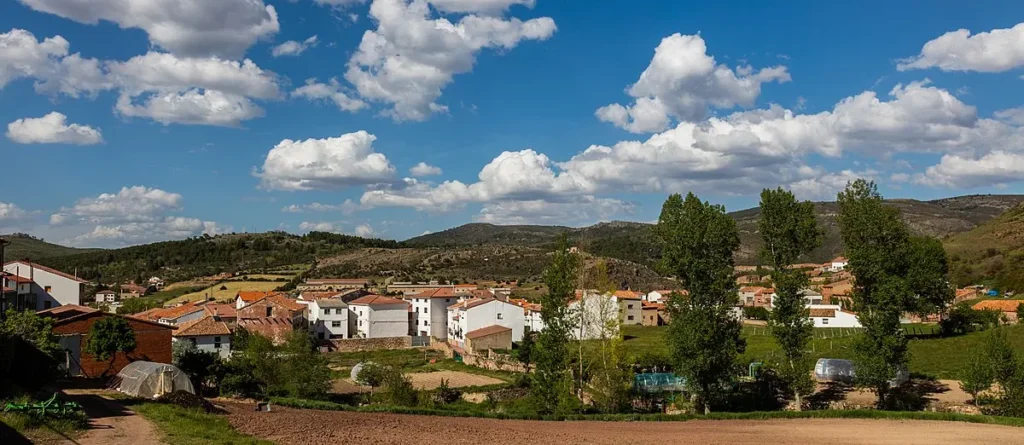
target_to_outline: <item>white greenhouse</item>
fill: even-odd
[[[129,396],[153,399],[165,394],[180,390],[195,394],[193,386],[188,376],[178,368],[169,364],[141,361],[131,363],[123,368],[112,381],[112,388]]]

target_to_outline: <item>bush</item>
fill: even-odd
[[[748,319],[757,320],[761,320],[765,321],[769,319],[770,313],[766,308],[758,306],[743,306],[743,316]]]
[[[393,367],[384,367],[383,379],[382,385],[384,389],[382,395],[387,404],[398,406],[405,406],[409,407],[416,406],[418,401],[418,394],[412,384],[410,379],[403,374],[400,369]]]
[[[955,306],[950,311],[947,317],[940,322],[940,333],[945,336],[960,335],[976,329],[987,329],[998,325],[1000,315],[999,311],[980,310],[976,310],[966,303],[962,303]]]
[[[448,379],[442,379],[438,388],[434,391],[433,398],[434,403],[441,405],[449,404],[459,400],[462,396],[462,392],[458,389],[450,387]]]

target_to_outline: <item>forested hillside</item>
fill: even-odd
[[[944,243],[951,260],[951,278],[957,285],[965,285],[986,282],[1003,291],[1024,292],[1024,203],[1015,208],[970,231],[953,236]]]

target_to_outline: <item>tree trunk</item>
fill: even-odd
[[[795,410],[798,411],[802,411],[802,397],[799,390],[795,391],[794,390],[794,394],[796,405]]]

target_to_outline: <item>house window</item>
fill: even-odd
[[[828,321],[830,321],[826,318],[822,318],[821,321],[822,319],[822,324],[824,325],[828,325]]]
[[[216,336],[215,338],[214,336],[214,348],[216,349],[220,349],[221,347],[221,338],[220,336]]]
[[[50,293],[52,288],[51,286],[46,286],[45,285],[44,290],[46,293]]]
[[[52,304],[52,302],[48,300],[46,301],[44,301],[44,309],[50,309]]]
[[[266,307],[266,317],[272,317],[272,307],[268,307],[270,306]]]
[[[363,320],[359,320],[359,326],[362,326],[363,324]]]
[[[325,308],[324,310],[323,308],[323,311],[325,315],[329,315],[330,314],[330,310],[329,308]]]
[[[628,304],[627,307],[628,309],[632,310],[634,307],[634,305],[632,304]]]
[[[497,313],[497,318],[498,320],[502,320],[503,318],[502,313]]]
[[[339,321],[332,321],[332,327],[335,328],[341,327],[341,322]]]
[[[630,321],[634,320],[634,316],[630,315],[627,318],[627,320],[631,320]]]

